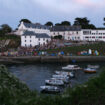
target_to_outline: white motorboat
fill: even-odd
[[[65,83],[67,84],[70,83],[70,80],[65,78],[50,78],[53,80],[61,80]]]
[[[70,79],[70,76],[68,75],[52,75],[53,78],[57,78],[60,79],[58,78]]]
[[[89,68],[98,69],[99,67],[99,65],[88,65],[87,67]]]
[[[75,74],[72,72],[60,71],[56,71],[54,72],[58,75],[64,75],[72,77],[71,78],[75,77]]]
[[[56,80],[50,79],[52,80],[45,80],[45,82],[47,85],[60,86],[64,86],[64,82],[62,80],[58,80],[54,79]]]
[[[77,65],[67,65],[66,67],[62,67],[62,69],[67,70],[79,70],[83,68],[81,68]]]
[[[84,71],[86,73],[96,73],[96,69],[92,68],[85,68]]]
[[[42,88],[41,93],[52,93],[50,94],[60,93],[61,92],[60,88],[59,88],[55,86],[40,86],[41,90]]]

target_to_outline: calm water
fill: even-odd
[[[62,66],[65,66],[69,64],[61,64],[57,63],[59,64],[55,63],[57,64],[40,64],[24,65],[16,65],[8,66],[9,71],[12,73],[22,81],[26,83],[30,89],[35,90],[41,91],[40,90],[40,86],[41,86],[45,85],[45,81],[46,79],[50,79],[56,70],[61,71]],[[88,79],[94,76],[99,75],[100,72],[102,72],[102,67],[104,67],[104,63],[100,62],[102,63],[94,63],[92,64],[94,65],[98,65],[96,64],[100,65],[100,67],[97,71],[97,73],[93,74],[87,74],[82,71],[84,70],[80,70],[76,72],[76,77],[71,80],[71,82],[72,86],[76,86],[74,85],[85,83],[83,82],[88,81]],[[85,67],[89,64],[91,64],[93,63],[80,63],[80,64],[78,63],[79,66],[84,68]]]

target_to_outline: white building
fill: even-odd
[[[81,27],[79,26],[55,26],[51,28],[51,35],[52,37],[60,35],[62,35],[65,40],[80,41],[105,41],[105,29],[81,29]]]
[[[57,26],[49,27],[44,25],[29,23],[25,23],[21,22],[20,26],[18,28],[18,32],[17,30],[16,34],[21,36],[21,46],[27,47],[31,46],[33,47],[37,45],[40,45],[47,44],[47,42],[51,40],[51,37],[58,36],[58,35],[62,35],[63,39],[67,40],[78,41],[105,41],[105,29],[81,29],[81,27],[79,26]]]
[[[105,41],[105,29],[95,29],[97,30],[93,29],[95,30],[89,29],[82,29],[81,32],[81,40],[86,41]]]
[[[38,45],[42,45],[47,44],[47,41],[48,43],[51,39],[49,35],[45,33],[36,33],[32,31],[25,31],[23,35],[21,37],[21,46],[24,47],[34,47]]]
[[[32,31],[36,33],[45,33],[49,35],[50,37],[50,27],[43,25],[35,23],[37,24],[29,23],[27,23],[21,22],[21,24],[20,24],[16,33],[16,34],[21,36],[25,31]]]
[[[51,35],[52,37],[60,35],[62,35],[63,39],[67,40],[71,40],[76,41],[77,40],[81,40],[81,27],[79,26],[55,26],[51,28]]]

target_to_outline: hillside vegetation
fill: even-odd
[[[11,48],[18,48],[20,46],[21,40],[19,36],[11,35],[6,35],[1,37],[0,38],[0,50],[5,51],[6,51]]]
[[[55,49],[51,49],[45,50],[49,53],[56,53],[62,51],[64,51],[66,55],[66,53],[71,53],[77,55],[78,52],[84,51],[88,51],[89,49],[96,50],[101,54],[99,55],[105,55],[105,42],[97,42],[97,43],[82,45],[78,45],[77,43],[77,46],[66,47]]]
[[[14,76],[10,73],[8,71],[6,67],[2,65],[0,67],[0,105],[105,105],[105,70],[101,73],[99,77],[96,77],[91,79],[86,83],[82,85],[80,85],[74,88],[73,89],[69,88],[61,95],[53,96],[40,95],[38,94],[34,91],[30,91],[27,86],[23,83],[22,83]]]

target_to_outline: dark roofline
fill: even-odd
[[[50,28],[50,31],[56,31],[54,32],[58,31],[62,31],[60,32],[65,31],[81,31],[81,26],[54,26]]]
[[[36,38],[50,38],[50,36],[48,34],[44,33],[36,33],[32,31],[25,31],[23,35],[21,36],[36,36]]]
[[[50,31],[50,27],[48,26],[38,24],[28,23],[23,22],[23,25],[24,23],[25,27],[32,28],[45,29],[49,29]]]

